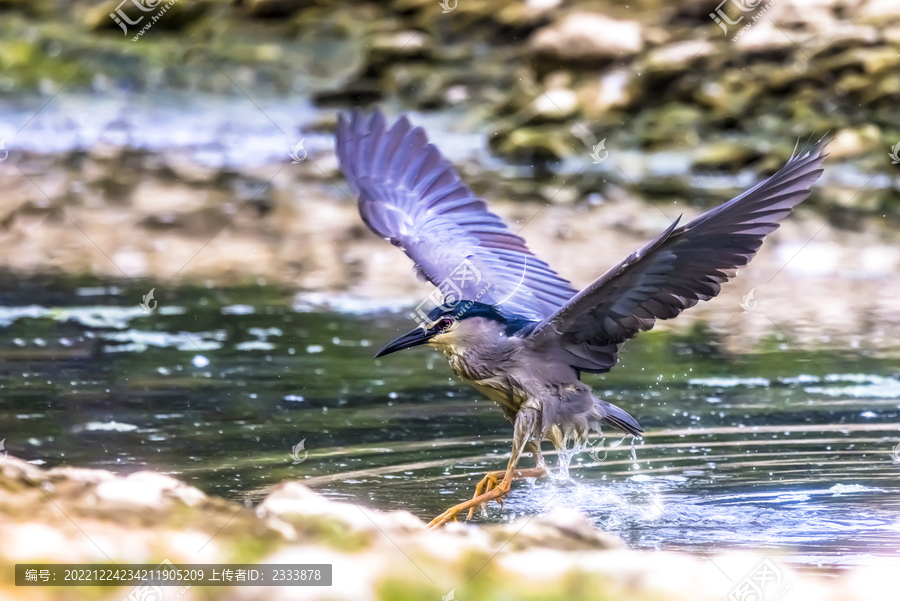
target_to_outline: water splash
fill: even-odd
[[[628,435],[624,436],[619,440],[609,445],[610,448],[615,448],[621,445],[627,437],[627,436]]]
[[[556,473],[550,472],[550,476],[553,481],[561,484],[571,480],[569,473],[569,467],[572,459],[575,455],[580,453],[588,445],[585,443],[580,443],[574,440],[572,447],[569,449],[567,443],[564,449],[558,451],[558,465]]]
[[[634,462],[632,467],[636,470],[639,469],[639,465],[637,461],[635,442],[636,437],[632,436],[631,439],[631,457]]]

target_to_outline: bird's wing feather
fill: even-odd
[[[533,347],[561,351],[555,345],[562,343],[564,358],[576,370],[594,373],[605,373],[615,364],[620,345],[638,333],[653,327],[657,319],[670,319],[702,300],[709,300],[719,293],[721,285],[751,260],[767,235],[779,227],[778,222],[810,195],[810,187],[821,174],[825,143],[820,143],[811,150],[794,154],[785,166],[769,178],[735,198],[705,213],[683,226],[677,228],[680,218],[647,245],[630,256],[573,297],[554,314],[546,318],[527,334]]]
[[[372,231],[384,237],[402,250],[414,261],[418,273],[440,288],[447,302],[463,299],[502,306],[515,314],[538,320],[551,314],[577,291],[572,286],[529,250],[522,238],[510,232],[498,216],[488,211],[485,202],[475,196],[453,167],[427,139],[422,128],[412,126],[406,117],[402,117],[389,129],[380,110],[367,115],[355,110],[341,115],[337,131],[337,155],[347,180],[359,197],[358,207],[363,220]]]

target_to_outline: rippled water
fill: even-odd
[[[484,471],[504,468],[511,430],[494,405],[454,379],[442,356],[424,348],[372,360],[376,348],[409,325],[397,303],[378,304],[358,299],[330,299],[331,309],[323,310],[316,295],[296,299],[271,288],[157,291],[158,308],[149,315],[136,306],[145,292],[108,286],[65,287],[23,282],[0,295],[0,436],[9,452],[45,466],[74,465],[122,470],[157,469],[192,482],[207,492],[247,503],[259,500],[270,486],[287,478],[301,479],[333,498],[350,498],[381,509],[406,509],[425,519],[468,497]],[[609,449],[620,437],[610,430],[603,450],[586,450],[572,458],[569,479],[517,483],[502,510],[495,504],[478,520],[501,521],[563,507],[576,508],[638,549],[683,549],[704,554],[727,548],[765,549],[799,565],[850,565],[897,557],[900,544],[900,366],[895,359],[871,356],[864,351],[807,353],[792,349],[728,356],[711,336],[651,332],[628,344],[620,366],[610,375],[588,379],[598,394],[626,408],[640,420],[647,433],[631,453],[630,438]],[[545,444],[552,465],[558,460]]]

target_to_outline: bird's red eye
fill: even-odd
[[[442,318],[438,323],[438,328],[441,330],[445,330],[449,328],[453,324],[453,320],[449,318]]]

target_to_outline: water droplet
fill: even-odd
[[[615,448],[621,445],[624,441],[627,436],[623,436],[619,441],[614,442],[609,445],[609,448]]]

